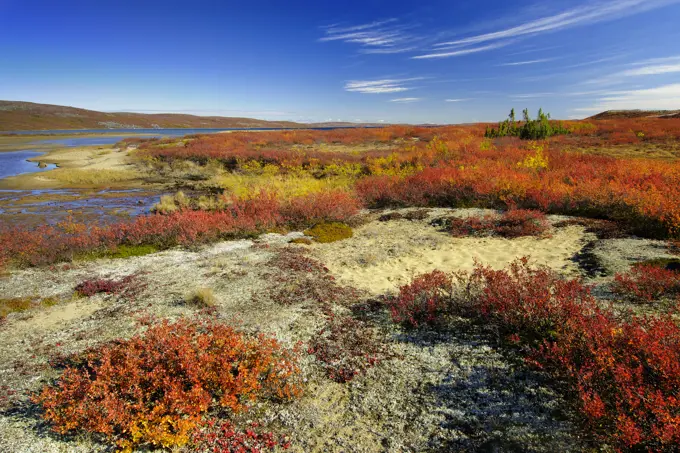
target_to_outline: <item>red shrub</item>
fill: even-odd
[[[544,213],[534,210],[514,209],[506,212],[502,215],[494,229],[495,232],[504,237],[511,238],[526,236],[539,236],[545,233],[549,226],[549,224]]]
[[[666,296],[672,296],[680,293],[680,272],[672,270],[668,270],[658,266],[644,265],[634,265],[628,274],[617,274],[612,288],[613,292],[635,302],[644,303],[652,302]]]
[[[294,225],[308,225],[322,222],[345,221],[357,213],[361,207],[359,200],[352,194],[344,191],[328,191],[326,192],[313,193],[305,196],[295,198],[284,204],[281,209],[283,216],[287,223]]]
[[[236,412],[246,409],[249,404],[266,397],[289,398],[299,393],[295,352],[285,349],[274,339],[261,335],[257,337],[248,336],[228,326],[206,321],[201,322],[182,320],[175,323],[164,322],[152,326],[143,334],[102,346],[73,359],[81,366],[68,366],[56,383],[46,386],[32,399],[42,407],[44,419],[52,423],[54,431],[65,433],[78,430],[102,434],[122,448],[131,448],[143,444],[165,447],[185,444],[205,413],[214,406]]]
[[[452,308],[453,285],[451,277],[440,271],[435,271],[417,277],[408,285],[401,286],[398,297],[389,299],[387,303],[394,321],[410,327],[416,328],[423,324],[433,325],[442,322]]]
[[[265,232],[277,226],[309,226],[320,221],[346,221],[359,210],[361,204],[355,197],[345,191],[329,191],[292,199],[287,202],[281,202],[273,194],[262,192],[250,199],[233,199],[226,210],[217,212],[184,210],[167,215],[156,214],[138,217],[131,222],[111,225],[106,227],[88,226],[67,221],[57,225],[40,227],[32,231],[14,229],[0,232],[0,265],[14,264],[19,266],[47,264],[71,259],[81,253],[107,250],[122,244],[136,245],[149,244],[161,249],[179,245],[192,245],[224,239],[248,236]]]
[[[448,310],[464,313],[499,326],[515,344],[524,344],[530,351],[529,362],[564,379],[575,393],[586,421],[595,432],[619,451],[676,451],[680,436],[680,328],[672,317],[632,317],[621,321],[611,311],[601,309],[587,288],[577,281],[560,279],[554,272],[544,268],[532,269],[525,259],[513,263],[508,270],[496,271],[481,265],[466,279],[460,295],[453,298]],[[439,273],[433,285],[423,285],[424,277],[417,278],[408,290],[414,291],[423,286],[422,294],[417,293],[408,299],[430,298],[431,287],[438,288],[440,284],[446,285],[446,276]]]
[[[75,291],[82,296],[89,297],[99,293],[112,294],[122,294],[128,296],[134,296],[142,289],[137,280],[137,274],[132,274],[119,280],[107,279],[89,279],[82,282],[75,287]]]
[[[284,450],[289,448],[289,442],[283,437],[279,437],[270,432],[262,432],[256,423],[249,428],[242,431],[238,429],[228,420],[223,420],[217,421],[211,420],[200,430],[195,431],[192,437],[193,451],[201,453],[262,453],[268,451],[272,451],[278,447]]]
[[[363,373],[369,368],[383,361],[392,357],[387,347],[378,337],[374,328],[350,316],[344,316],[333,313],[330,309],[325,309],[327,323],[312,340],[307,352],[314,355],[323,364],[329,378],[340,383],[348,382],[358,375]]]
[[[460,218],[449,218],[450,232],[457,237],[463,237],[471,235],[486,235],[494,233],[507,238],[513,238],[525,236],[542,236],[550,226],[544,214],[539,211],[517,209],[508,211],[500,216],[489,215],[482,217],[473,216],[462,219]]]

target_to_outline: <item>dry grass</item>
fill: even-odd
[[[134,170],[89,169],[88,170],[70,169],[63,168],[51,171],[45,176],[64,184],[83,186],[99,186],[114,183],[129,182],[135,180],[140,179],[141,174]]]
[[[190,292],[185,298],[186,303],[204,308],[209,307],[213,307],[216,305],[217,301],[212,289],[208,288],[197,288]]]

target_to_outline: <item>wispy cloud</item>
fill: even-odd
[[[507,29],[466,38],[437,44],[441,46],[456,45],[468,45],[535,34],[560,30],[567,28],[610,20],[671,4],[678,0],[608,0],[589,5],[585,5],[551,16],[532,21]]]
[[[547,92],[545,93],[536,93],[524,94],[510,95],[510,98],[517,99],[526,99],[541,98],[551,96],[555,95],[553,94],[555,93]]]
[[[445,42],[436,43],[432,52],[412,58],[442,58],[460,56],[483,51],[496,49],[507,45],[517,39],[544,33],[553,32],[570,28],[612,20],[646,11],[679,2],[680,0],[605,0],[570,9],[557,14],[526,22],[514,27]]]
[[[519,51],[506,54],[509,56],[523,55],[524,54],[542,52],[557,49],[563,47],[561,46],[551,46],[549,47],[534,47]]]
[[[680,83],[675,83],[652,88],[622,91],[609,92],[602,97],[595,100],[593,105],[586,107],[574,109],[577,112],[598,112],[608,110],[635,109],[651,110],[658,109],[667,109],[672,110],[677,109],[680,104]]]
[[[362,53],[386,54],[406,52],[413,49],[412,42],[418,38],[406,32],[412,27],[400,24],[397,18],[391,18],[385,20],[372,22],[365,24],[346,27],[342,27],[334,25],[323,27],[325,35],[318,40],[322,42],[335,41],[339,41],[347,43],[360,44]]]
[[[627,56],[623,54],[597,59],[574,64],[563,66],[564,69],[569,69],[590,66],[596,64],[607,62],[619,59],[625,56]]]
[[[548,58],[544,59],[539,59],[523,61],[500,64],[499,66],[519,66],[535,64],[553,61],[556,59],[554,58]]]
[[[652,75],[666,74],[671,73],[676,73],[680,72],[680,58],[678,58],[678,62],[674,64],[670,64],[652,65],[644,66],[634,69],[624,71],[619,75],[626,77]]]
[[[410,82],[424,79],[421,77],[413,77],[415,78],[397,79],[393,79],[371,80],[367,81],[357,80],[348,81],[344,87],[346,91],[368,94],[395,93],[408,91],[414,88],[408,83]]]
[[[437,51],[433,53],[418,55],[411,58],[413,59],[422,59],[445,58],[465,55],[491,50],[496,49],[507,46],[513,42],[511,41],[506,41],[484,46],[457,50],[443,51]]]
[[[474,99],[470,98],[461,98],[459,99],[445,99],[445,102],[449,102],[454,103],[464,102],[469,101]]]
[[[421,100],[421,98],[413,97],[405,97],[407,98],[403,98],[391,99],[390,102],[401,103],[411,103],[416,102]]]
[[[590,84],[610,85],[622,82],[629,78],[638,77],[659,75],[676,73],[680,73],[680,56],[669,56],[671,57],[656,58],[632,63],[628,65],[628,69],[623,69],[605,76],[586,81],[585,83]]]

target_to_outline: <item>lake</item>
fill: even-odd
[[[23,131],[0,131],[5,134],[28,135],[49,135],[72,134],[102,134],[106,135],[110,134],[128,136],[127,134],[139,135],[166,136],[181,136],[193,134],[206,134],[227,131],[256,131],[279,130],[295,130],[300,128],[189,128],[167,129],[138,129],[131,128],[127,129],[90,129],[68,130],[45,130]],[[337,127],[311,127],[306,129],[317,130],[332,130],[337,129],[356,128],[353,126],[341,126]]]
[[[37,157],[45,153],[34,151],[25,150],[21,151],[0,152],[0,179],[3,178],[20,174],[35,172],[50,170],[56,168],[56,166],[51,164],[44,168],[39,168],[38,162],[30,162],[26,159]]]

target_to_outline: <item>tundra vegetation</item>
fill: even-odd
[[[368,295],[339,281],[308,251],[350,240],[372,210],[394,210],[378,217],[383,222],[428,222],[428,208],[490,208],[497,213],[437,219],[433,224],[446,230],[449,239],[498,237],[513,240],[548,237],[558,225],[547,216],[561,215],[560,227],[579,227],[604,240],[634,235],[668,242],[668,251],[677,251],[680,234],[679,160],[680,118],[651,118],[553,122],[542,111],[534,121],[526,111],[522,122],[512,116],[495,129],[487,125],[246,132],[128,141],[139,172],[175,188],[176,194],[164,197],[151,214],[114,224],[81,224],[71,220],[32,229],[0,228],[0,267],[10,275],[50,265],[54,269],[100,259],[146,260],[162,251],[188,250],[199,260],[202,245],[231,239],[238,245],[270,233],[303,232],[283,246],[255,245],[269,259],[257,265],[267,287],[254,290],[247,306],[253,312],[269,304],[299,320],[314,312],[314,322],[281,338],[247,328],[217,315],[224,300],[202,283],[166,297],[196,316],[169,320],[144,317],[134,333],[50,358],[49,376],[28,392],[30,400],[53,431],[65,435],[85,434],[124,451],[148,448],[205,452],[278,451],[297,447],[289,438],[292,419],[271,416],[271,406],[286,414],[294,413],[319,387],[310,384],[318,375],[338,386],[369,386],[369,374],[402,358],[400,342],[421,341],[430,347],[462,328],[483,332],[505,354],[519,359],[516,366],[545,375],[578,415],[572,418],[594,450],[675,452],[680,441],[680,330],[677,314],[680,292],[680,275],[676,259],[642,261],[595,287],[523,258],[500,270],[478,263],[471,271],[449,272],[437,270],[416,276],[394,294]],[[149,294],[144,275],[85,278],[72,289],[81,300],[123,300],[140,305]],[[51,300],[36,298],[0,299],[0,330],[12,317],[53,305]],[[247,271],[225,271],[219,261],[206,274],[219,275],[223,286],[246,276]],[[0,405],[21,407],[22,399],[2,397]],[[492,447],[481,442],[466,447],[479,452]],[[432,440],[431,448],[455,445]],[[355,451],[345,445],[336,451]]]

